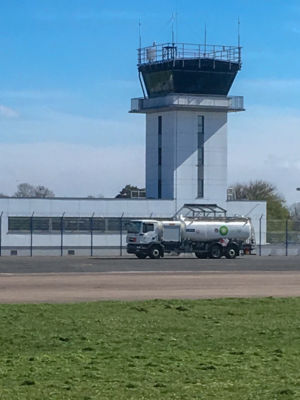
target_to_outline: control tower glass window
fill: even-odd
[[[198,154],[197,166],[198,170],[197,185],[197,194],[198,198],[200,198],[204,197],[204,116],[199,115],[198,118],[197,140]]]
[[[162,116],[158,116],[158,198],[161,198],[162,194]]]

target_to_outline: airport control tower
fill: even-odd
[[[146,114],[146,197],[157,199],[175,199],[178,205],[195,202],[225,204],[227,193],[227,112],[243,111],[243,97],[228,97],[229,90],[241,66],[241,48],[236,46],[198,45],[178,43],[154,44],[151,46],[138,49],[138,71],[144,97],[132,99],[131,112]]]

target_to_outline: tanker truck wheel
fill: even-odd
[[[152,246],[149,251],[149,255],[151,259],[159,259],[161,256],[161,251],[159,247],[157,246]]]
[[[221,258],[222,254],[222,247],[220,245],[216,244],[215,244],[211,246],[209,256],[210,254],[210,258],[217,259]]]
[[[207,253],[197,252],[195,252],[195,256],[200,259],[204,259],[207,258]]]
[[[237,246],[231,245],[226,249],[225,256],[228,259],[232,259],[236,258],[239,254],[239,250],[238,250]]]
[[[144,259],[148,256],[147,255],[143,253],[140,253],[136,254],[136,257],[140,259]]]

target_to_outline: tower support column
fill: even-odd
[[[182,95],[162,96],[150,99],[133,99],[131,112],[146,113],[146,193],[148,198],[163,199],[176,199],[179,204],[194,202],[216,203],[221,204],[226,201],[227,177],[227,113],[231,111],[241,111],[243,107],[243,99],[223,96]]]

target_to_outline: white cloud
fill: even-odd
[[[1,141],[5,142],[13,140],[18,143],[31,142],[39,142],[44,141],[51,142],[78,143],[100,145],[114,145],[115,143],[127,145],[138,143],[143,143],[145,135],[144,128],[144,121],[142,117],[129,115],[124,112],[123,120],[118,119],[119,110],[116,110],[114,115],[106,118],[94,118],[81,115],[70,114],[58,112],[47,107],[32,107],[32,109],[23,109],[23,117],[16,120],[17,121],[0,120]]]
[[[145,137],[144,116],[127,115],[120,121],[115,114],[113,119],[89,118],[76,115],[59,113],[44,108],[38,117],[12,119],[15,115],[13,110],[10,118],[0,118],[1,139],[10,142],[14,140],[16,144],[0,143],[0,167],[2,172],[0,192],[11,194],[15,192],[17,184],[26,181],[33,184],[43,184],[51,188],[57,195],[68,196],[82,196],[102,193],[107,197],[115,195],[126,182],[144,186],[145,152],[144,143]],[[275,184],[290,204],[300,200],[300,194],[294,189],[300,185],[300,113],[294,109],[256,106],[247,108],[245,113],[231,114],[228,131],[229,142],[228,146],[229,184],[239,181],[246,182],[252,179],[265,179]]]
[[[5,106],[4,105],[0,105],[0,118],[2,117],[10,119],[13,118],[17,118],[19,116],[17,112],[13,109]]]
[[[27,182],[35,185],[42,184],[54,191],[57,196],[82,196],[102,194],[106,197],[114,197],[125,184],[133,184],[144,187],[144,146],[131,146],[99,147],[93,146],[56,143],[38,143],[36,144],[0,144],[0,151],[1,155],[0,162],[0,170],[2,171],[0,192],[11,195],[15,192],[18,183]]]
[[[270,79],[262,78],[260,79],[240,79],[235,82],[234,85],[236,91],[240,91],[247,94],[247,98],[251,97],[255,97],[255,102],[260,102],[261,98],[265,98],[269,96],[281,96],[286,95],[285,102],[289,101],[289,96],[296,94],[298,96],[300,88],[300,79],[296,78],[284,79]],[[282,98],[280,103],[282,103]],[[267,102],[264,103],[267,104]]]
[[[47,185],[58,195],[65,196],[82,196],[102,193],[107,197],[115,195],[125,184],[130,183],[144,186],[145,157],[145,149],[143,143],[137,144],[130,142],[130,127],[119,122],[110,122],[100,130],[99,134],[110,135],[116,139],[104,144],[69,144],[60,142],[17,144],[0,144],[0,168],[2,172],[2,178],[0,191],[9,194],[15,193],[17,184],[23,182]],[[300,186],[300,117],[297,112],[276,110],[259,108],[250,108],[246,113],[234,114],[230,117],[228,133],[229,139],[228,147],[229,183],[244,182],[255,179],[265,179],[275,184],[290,204],[300,200],[295,188]],[[124,136],[121,143],[111,131],[115,130]],[[140,134],[144,137],[144,128],[140,127]],[[93,128],[92,123],[86,127],[87,131]],[[95,132],[99,130],[99,126],[96,122]],[[76,123],[81,124],[79,118]],[[62,130],[67,126],[63,125]]]
[[[271,182],[276,185],[279,191],[286,199],[289,204],[300,200],[299,192],[296,192],[296,187],[300,187],[300,116],[298,112],[294,110],[265,108],[259,107],[253,107],[248,109],[246,113],[242,113],[238,115],[234,115],[230,118],[229,131],[228,156],[229,172],[229,183],[232,184],[236,182],[246,182],[250,180],[263,179]]]

